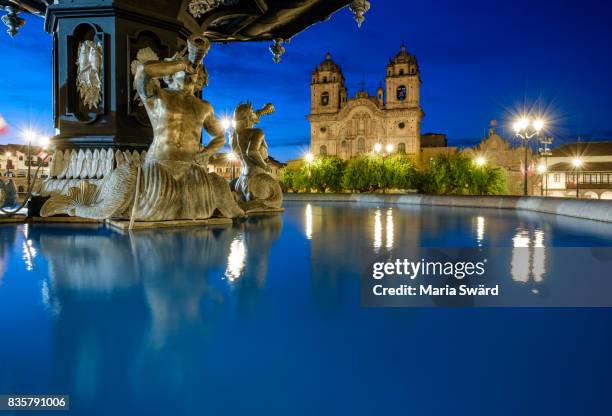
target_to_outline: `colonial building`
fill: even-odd
[[[311,151],[313,155],[333,155],[348,159],[375,150],[397,152],[413,156],[418,161],[420,153],[420,125],[424,114],[420,105],[420,91],[421,81],[417,59],[409,53],[404,45],[400,50],[388,63],[384,86],[378,88],[376,96],[372,96],[362,88],[353,98],[349,98],[342,70],[332,59],[329,52],[324,61],[312,72],[311,87],[311,111],[309,117],[311,128]]]
[[[547,165],[543,183],[544,195],[560,197],[574,197],[597,199],[612,199],[612,142],[586,142],[565,144],[552,150],[552,155],[541,162]]]
[[[31,164],[28,160],[28,151],[25,145],[8,144],[6,145],[0,145],[0,174],[1,178],[5,183],[9,180],[13,181],[21,198],[27,191],[27,179],[28,165],[30,165],[30,171],[31,179],[34,183],[34,191],[38,190],[42,180],[48,177],[49,173],[49,166],[52,156],[43,148],[33,146],[30,150]]]
[[[210,158],[208,162],[208,171],[216,173],[229,181],[235,179],[240,175],[241,167],[240,161],[234,157],[230,157],[230,153],[217,153]],[[275,178],[279,178],[280,170],[287,165],[269,156],[267,161],[270,168],[270,175]]]
[[[464,149],[461,153],[475,159],[482,158],[488,164],[502,168],[506,174],[508,189],[510,195],[522,195],[524,191],[525,148],[522,143],[515,142],[513,143],[499,135],[496,131],[497,121],[492,119],[488,136],[481,141],[478,145],[472,148]],[[530,195],[535,195],[537,186],[535,174],[535,167],[538,161],[531,148],[527,148],[528,158],[528,191]]]

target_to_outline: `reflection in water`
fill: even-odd
[[[231,283],[240,277],[246,265],[246,248],[243,234],[238,234],[231,244],[227,263],[227,267],[225,273],[226,279],[227,277]]]
[[[71,390],[85,401],[112,384],[114,390],[133,391],[135,396],[149,397],[154,393],[146,386],[169,386],[171,394],[179,394],[188,381],[199,379],[206,371],[200,367],[202,350],[225,305],[235,305],[240,309],[253,306],[267,280],[270,248],[283,230],[280,216],[250,217],[232,227],[144,231],[123,235],[106,230],[44,228],[32,228],[28,253],[37,246],[40,258],[47,261],[49,278],[41,282],[42,300],[54,313],[54,363],[61,367],[54,371],[57,385],[71,385]],[[108,380],[108,368],[123,368],[127,374],[119,380]],[[224,274],[231,285],[224,284]],[[33,265],[38,268],[43,262]]]
[[[538,228],[532,232],[523,229],[518,231],[513,238],[513,246],[511,262],[511,276],[514,281],[524,283],[532,282],[539,283],[543,282],[546,271],[546,249],[544,245],[545,239],[544,231]],[[534,293],[537,293],[537,289],[534,289]]]
[[[33,246],[32,240],[29,237],[29,224],[24,224],[23,229],[24,240],[22,244],[22,257],[26,266],[26,271],[32,271],[33,269],[34,260],[37,254],[37,250]]]
[[[393,212],[392,208],[387,209],[386,222],[386,248],[389,250],[393,249],[394,243],[394,229],[393,216]]]
[[[312,240],[313,224],[312,204],[307,204],[305,210],[305,229],[306,237],[308,240]]]
[[[373,246],[377,254],[382,245],[382,229],[381,210],[377,209],[375,212],[374,225],[374,234],[373,239],[374,237]]]
[[[0,287],[2,287],[4,277],[6,273],[10,256],[9,250],[14,246],[16,238],[16,232],[17,228],[12,223],[7,226],[2,226],[2,230],[0,230]]]
[[[478,247],[482,247],[482,244],[485,237],[485,218],[481,216],[478,216],[477,219],[476,229],[477,235],[477,241]]]

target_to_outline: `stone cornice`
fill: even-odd
[[[124,4],[93,5],[73,4],[55,4],[49,6],[46,13],[45,22],[45,29],[49,34],[54,33],[57,27],[58,18],[67,18],[76,17],[81,18],[92,17],[117,17],[129,19],[143,23],[143,24],[178,32],[187,38],[191,33],[187,30],[182,22],[174,18],[162,15]]]

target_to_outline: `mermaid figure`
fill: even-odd
[[[231,137],[230,143],[232,151],[241,162],[241,174],[233,186],[240,206],[246,212],[276,210],[280,209],[282,204],[282,191],[277,180],[270,175],[271,170],[267,163],[268,155],[268,147],[263,130],[253,127],[260,122],[261,116],[272,114],[275,110],[272,104],[266,104],[262,109],[254,111],[250,102],[245,104],[239,104],[234,113],[234,119],[236,123],[236,127]]]

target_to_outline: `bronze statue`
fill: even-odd
[[[237,204],[226,181],[215,173],[208,173],[206,164],[209,156],[218,151],[225,143],[224,132],[209,102],[201,100],[194,95],[207,84],[207,74],[201,62],[211,46],[204,36],[191,36],[187,48],[166,61],[151,61],[139,65],[136,72],[135,81],[138,93],[146,109],[153,128],[154,138],[142,164],[141,159],[118,158],[116,168],[97,186],[83,182],[80,189],[72,188],[66,196],[54,196],[42,207],[41,216],[47,216],[62,213],[90,218],[102,219],[133,216],[135,220],[152,221],[183,219],[206,219],[218,212],[225,217],[232,218],[243,215],[243,211]],[[214,137],[207,146],[202,146],[200,140],[202,127]],[[161,86],[161,78],[167,85],[166,89]]]
[[[273,104],[268,104],[259,110],[254,111],[250,103],[238,105],[233,116],[237,126],[231,137],[231,149],[241,162],[241,173],[233,188],[238,197],[241,207],[247,212],[273,210],[280,209],[282,204],[282,191],[277,180],[269,174],[270,170],[267,162],[268,156],[268,148],[263,131],[253,127],[260,122],[260,116],[272,114],[275,110]]]

